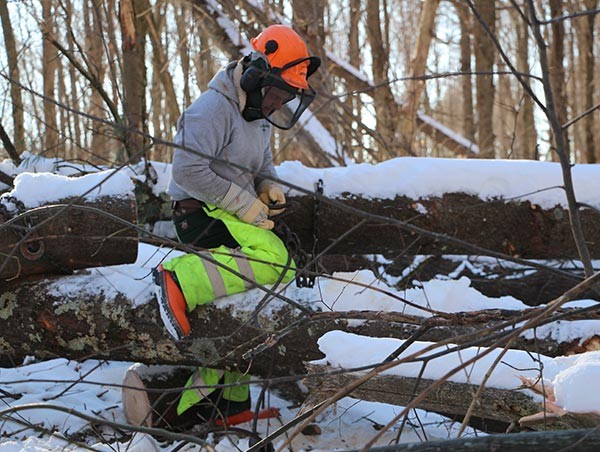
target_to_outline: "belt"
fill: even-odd
[[[192,198],[189,198],[178,201],[174,201],[172,204],[173,214],[174,217],[179,217],[188,214],[196,212],[201,210],[207,205],[203,202]]]

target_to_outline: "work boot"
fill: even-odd
[[[187,305],[182,291],[173,272],[164,269],[162,265],[160,265],[152,271],[155,286],[155,291],[159,306],[161,318],[168,332],[178,341],[189,334],[191,329],[186,313]]]

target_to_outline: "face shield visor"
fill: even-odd
[[[261,111],[264,118],[276,127],[286,130],[292,127],[316,97],[316,92],[308,85],[307,78],[314,73],[321,63],[317,57],[308,57],[291,62],[280,68],[271,68],[261,81]]]
[[[295,124],[306,109],[312,102],[316,96],[315,92],[312,88],[304,89],[297,89],[288,85],[288,90],[280,86],[268,85],[261,88],[262,98],[261,110],[264,118],[276,127],[284,130],[288,130]]]

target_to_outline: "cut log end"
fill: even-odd
[[[153,426],[152,408],[146,390],[146,386],[138,374],[134,369],[129,369],[126,373],[123,381],[122,398],[124,415],[128,423],[132,425],[143,426]]]

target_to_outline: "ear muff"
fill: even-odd
[[[262,80],[269,71],[270,67],[267,59],[264,54],[257,52],[253,52],[243,58],[242,62],[244,69],[240,82],[240,87],[246,92],[251,92],[260,88]]]
[[[321,60],[319,57],[313,56],[309,58],[309,64],[307,70],[307,79],[317,71],[321,64]]]

